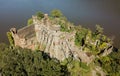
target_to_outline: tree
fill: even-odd
[[[64,15],[62,13],[60,10],[54,9],[56,10],[52,10],[51,12],[51,16],[54,17],[58,18]]]
[[[68,69],[69,73],[70,72],[69,76],[82,76],[80,75],[84,76],[88,76],[88,72],[90,75],[90,66],[87,66],[87,64],[79,61],[80,60],[73,59],[72,57],[68,57],[70,58],[67,58],[61,62],[62,65],[66,65]]]
[[[31,18],[29,19],[28,20],[27,25],[29,25],[33,24],[33,19]]]
[[[71,30],[68,29],[68,25],[66,23],[62,23],[62,20],[60,23],[59,21],[60,29],[62,32],[69,32]]]
[[[39,19],[44,18],[44,13],[43,13],[40,11],[36,13],[36,14],[38,18]]]
[[[11,32],[7,32],[7,36],[10,44],[12,46],[14,46],[14,40],[12,36],[12,33]]]
[[[86,36],[88,31],[88,29],[82,28],[78,27],[77,29],[79,28],[79,30],[78,29],[76,33],[75,36],[75,44],[78,46],[83,46],[85,43]]]
[[[96,62],[95,63],[100,66],[106,71],[108,76],[120,76],[120,50],[116,49],[114,49],[113,52],[108,55],[108,56],[102,57],[99,59],[95,59],[98,61]]]
[[[65,66],[60,65],[59,61],[58,61],[55,59],[51,59],[46,53],[39,51],[32,51],[28,49],[24,49],[17,47],[11,48],[7,47],[4,45],[0,45],[0,69],[2,76],[57,76],[55,75],[60,76],[65,76],[67,73],[67,68],[63,67]]]

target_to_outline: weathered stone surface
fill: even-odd
[[[41,20],[38,20],[36,16],[32,16],[33,20],[33,24],[31,26],[27,26],[23,28],[18,30],[19,31],[15,31],[15,29],[13,29],[12,34],[13,37],[15,42],[15,46],[19,46],[23,48],[28,48],[33,50],[37,48],[35,47],[38,46],[40,50],[45,52],[49,54],[51,57],[56,58],[61,61],[71,56],[75,59],[81,60],[82,62],[86,62],[88,65],[95,57],[91,55],[92,56],[89,56],[85,53],[87,52],[82,51],[82,49],[76,46],[74,42],[75,38],[74,39],[75,35],[76,32],[75,31],[68,33],[70,32],[64,32],[60,31],[60,25],[56,25],[51,23],[47,17],[47,15],[44,16],[46,17]]]

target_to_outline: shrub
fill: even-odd
[[[76,59],[72,60],[74,59],[70,57],[68,58],[67,58],[61,62],[62,65],[66,65],[68,69],[69,73],[70,71],[70,76],[78,76],[82,75],[83,76],[87,76],[88,73],[90,73],[90,67],[86,65],[88,64],[78,61],[80,60],[74,60]]]
[[[38,18],[39,19],[44,18],[44,13],[43,13],[39,11],[39,12],[36,13],[36,14]]]
[[[27,25],[29,25],[33,24],[33,19],[31,18],[29,19],[28,20]]]
[[[56,9],[51,11],[51,16],[54,17],[58,17],[56,18],[63,16],[62,12],[59,10]]]
[[[87,35],[88,30],[84,28],[82,28],[76,32],[75,39],[75,44],[78,46],[83,46],[85,43],[86,33]]]
[[[12,33],[11,32],[7,32],[7,36],[10,44],[12,46],[14,46],[14,40],[12,36]]]

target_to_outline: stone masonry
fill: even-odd
[[[60,31],[60,25],[52,24],[52,23],[49,19],[47,15],[46,13],[45,16],[43,19],[39,20],[38,20],[36,16],[32,16],[33,20],[33,24],[29,26],[24,27],[21,29],[17,30],[14,28],[13,28],[10,30],[14,39],[15,45],[15,46],[19,46],[23,48],[26,48],[34,50],[37,48],[41,49],[40,50],[45,52],[49,54],[51,58],[56,58],[61,61],[64,60],[64,59],[72,56],[72,57],[88,64],[94,59],[94,56],[93,55],[89,56],[84,52],[83,52],[81,48],[77,47],[74,42],[75,38],[74,39],[75,35],[76,32],[74,31],[70,33],[68,32],[64,32]]]

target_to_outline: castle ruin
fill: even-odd
[[[38,49],[45,52],[46,53],[48,53],[52,58],[56,58],[61,61],[64,60],[64,59],[72,56],[73,58],[78,59],[83,62],[86,62],[88,65],[95,57],[93,55],[89,56],[83,51],[82,52],[82,48],[77,47],[74,42],[75,40],[75,34],[76,32],[75,31],[68,33],[70,32],[64,32],[60,31],[60,25],[53,24],[49,19],[48,15],[46,14],[43,16],[45,17],[40,20],[38,20],[37,16],[32,16],[33,22],[33,24],[28,26],[26,26],[18,30],[15,29],[17,28],[11,28],[11,30],[10,30],[14,39],[15,46],[19,46],[23,48],[33,49],[32,50]]]

